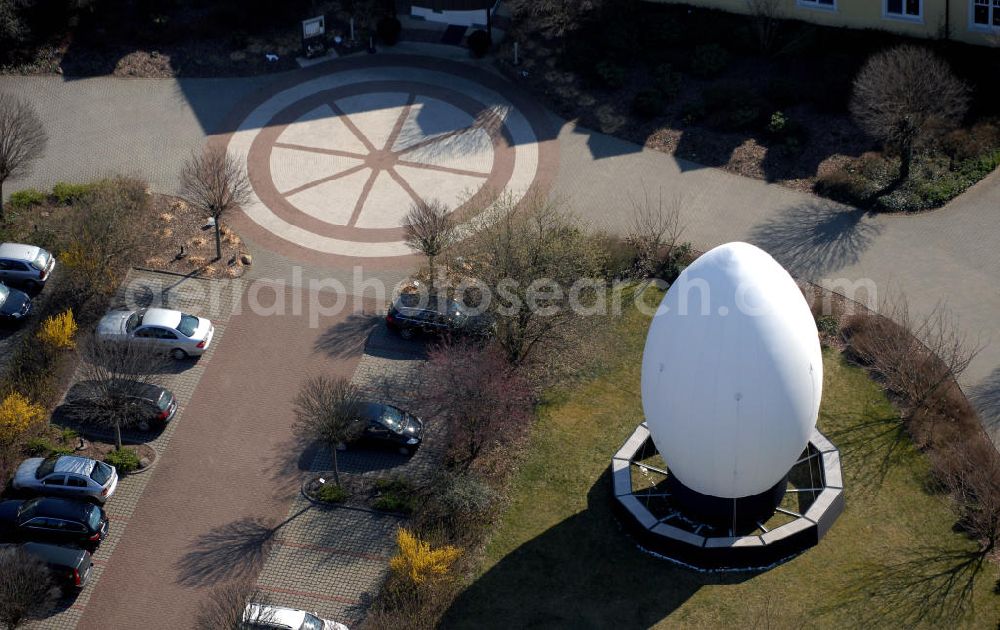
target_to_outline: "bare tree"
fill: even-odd
[[[226,151],[225,148],[212,145],[200,153],[194,153],[184,165],[181,175],[182,196],[190,205],[203,211],[213,218],[214,222],[217,253],[216,260],[221,259],[221,218],[235,208],[248,202],[251,194],[252,188],[241,158]]]
[[[758,42],[761,52],[766,54],[772,51],[777,40],[780,30],[782,14],[781,9],[782,0],[747,0],[748,8],[753,19],[755,31],[758,38]]]
[[[17,179],[26,176],[32,163],[43,156],[48,141],[48,137],[43,124],[35,109],[25,100],[15,95],[5,92],[0,92],[0,221],[4,219],[3,208],[3,185],[7,179]]]
[[[212,589],[200,604],[196,615],[195,630],[238,630],[249,627],[255,627],[254,624],[275,621],[273,611],[267,607],[272,604],[267,594],[254,586],[253,580],[237,580],[220,584]]]
[[[668,201],[664,201],[662,188],[655,200],[651,199],[648,191],[644,189],[642,199],[630,199],[633,211],[632,224],[625,239],[634,246],[638,254],[636,270],[641,277],[647,277],[655,274],[660,261],[671,257],[683,231],[683,227],[680,222],[680,212],[683,202],[679,196]]]
[[[44,617],[55,603],[59,593],[48,568],[41,560],[27,553],[22,549],[13,545],[0,547],[0,623],[9,630],[14,630],[30,620]]]
[[[952,128],[961,123],[969,104],[969,88],[953,74],[948,64],[926,48],[909,45],[904,45],[877,53],[868,60],[855,79],[849,108],[856,121],[867,133],[899,151],[901,160],[898,182],[904,182],[909,178],[915,145],[935,133]]]
[[[579,307],[586,306],[591,298],[599,299],[597,285],[578,284],[575,292],[570,289],[578,281],[597,277],[602,261],[594,241],[587,236],[575,218],[559,205],[540,195],[529,197],[520,204],[506,194],[479,217],[460,249],[471,276],[488,289],[493,297],[486,307],[494,318],[496,338],[506,352],[511,362],[518,366],[538,355],[554,360],[578,342],[577,329],[584,320]]]
[[[330,447],[332,453],[334,482],[340,485],[337,451],[338,446],[348,442],[358,436],[365,428],[360,416],[362,400],[360,390],[347,379],[342,377],[316,376],[308,380],[302,387],[294,402],[297,424],[296,429],[303,436],[320,442]]]
[[[436,257],[442,254],[455,240],[457,233],[457,227],[451,217],[448,208],[439,201],[435,200],[430,202],[418,202],[413,204],[404,220],[405,240],[411,248],[424,254],[428,260],[430,279],[430,290],[434,291],[435,270],[434,265]]]
[[[458,461],[468,467],[483,451],[488,444],[508,442],[517,438],[530,424],[532,416],[532,397],[530,384],[507,360],[502,350],[492,345],[448,344],[435,348],[430,351],[419,404],[424,415],[438,417],[447,422],[449,435]]]
[[[143,421],[143,415],[137,401],[146,393],[150,386],[162,386],[162,376],[168,364],[162,355],[153,353],[136,342],[110,343],[92,336],[86,340],[82,347],[84,360],[81,366],[81,381],[74,386],[74,391],[79,395],[76,400],[67,402],[67,410],[70,416],[81,423],[114,430],[117,449],[123,448],[121,430],[140,425]]]

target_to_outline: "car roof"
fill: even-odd
[[[64,456],[58,456],[53,470],[54,472],[73,473],[84,475],[89,475],[96,464],[95,460],[83,457],[62,455]]]
[[[49,564],[55,564],[74,567],[78,566],[90,554],[85,550],[34,542],[27,542],[22,545],[22,549],[26,552],[40,559]]]
[[[4,243],[0,245],[0,258],[13,259],[27,261],[33,261],[38,255],[40,251],[39,247],[31,245],[14,243]]]
[[[157,402],[162,393],[168,390],[162,387],[148,383],[144,383],[137,381],[130,382],[128,393],[136,398],[141,398],[153,402]],[[78,382],[71,386],[67,398],[78,396],[94,397],[101,392],[102,386],[95,381],[88,380]],[[123,381],[129,381],[129,379],[120,379]]]
[[[447,312],[453,309],[460,309],[459,303],[452,299],[445,299],[443,304],[445,311],[439,310],[439,301],[437,296],[423,296],[418,293],[401,293],[395,301],[393,306],[399,310],[442,312]]]
[[[50,497],[40,497],[35,499],[31,499],[25,502],[21,507],[33,504],[34,508],[34,512],[33,516],[42,517],[84,519],[94,505],[88,502]]]
[[[142,326],[158,326],[175,329],[181,320],[182,313],[176,310],[156,308],[149,308],[143,313]]]
[[[293,628],[297,628],[301,626],[305,617],[305,611],[283,607],[254,603],[248,603],[244,613],[244,620],[256,620],[273,622],[285,625]]]

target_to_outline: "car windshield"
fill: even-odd
[[[87,514],[87,523],[92,531],[95,531],[99,529],[101,520],[101,510],[96,506],[92,505],[88,506],[89,510]]]
[[[94,481],[103,486],[111,476],[113,469],[108,465],[102,462],[96,462],[90,476]]]
[[[191,337],[197,328],[200,320],[194,316],[186,314],[182,314],[180,322],[177,327],[177,330],[187,337]]]
[[[164,411],[168,409],[171,401],[171,394],[167,390],[163,390],[157,400],[157,405],[160,410]]]
[[[44,271],[49,261],[49,254],[44,250],[39,250],[39,252],[35,259],[30,263],[34,268],[40,271]]]
[[[139,312],[131,313],[126,322],[125,327],[126,332],[130,333],[136,329],[142,322],[142,316]]]
[[[36,472],[36,478],[41,479],[47,476],[53,472],[58,457],[48,457],[39,466]]]
[[[323,630],[324,625],[321,620],[309,613],[305,613],[302,625],[300,626],[300,630]]]
[[[401,432],[405,426],[405,420],[400,410],[390,406],[384,406],[381,419],[382,423],[390,429],[396,432]]]
[[[18,511],[18,517],[24,521],[34,517],[37,510],[37,506],[41,499],[42,498],[34,498],[23,503]]]

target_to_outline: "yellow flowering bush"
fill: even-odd
[[[42,323],[37,333],[37,337],[43,343],[55,349],[75,349],[75,335],[77,331],[77,326],[71,308],[63,312],[45,319]]]
[[[462,553],[460,549],[450,545],[432,549],[429,543],[421,540],[406,528],[399,528],[397,536],[397,544],[400,552],[390,560],[391,570],[399,577],[405,579],[414,584],[420,584],[426,581],[446,576],[454,563]]]
[[[0,404],[0,442],[10,442],[17,438],[34,426],[43,422],[45,417],[45,410],[42,406],[32,402],[25,396],[16,391],[7,395]]]

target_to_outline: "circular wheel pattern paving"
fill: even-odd
[[[253,192],[251,201],[241,209],[254,225],[282,241],[282,253],[328,254],[347,257],[384,258],[413,254],[404,242],[402,223],[413,203],[438,201],[448,207],[457,221],[466,222],[504,193],[517,201],[531,190],[546,189],[543,164],[554,164],[555,141],[542,137],[549,133],[539,107],[507,95],[511,88],[495,77],[476,76],[469,68],[440,60],[398,59],[391,61],[343,64],[342,69],[303,79],[252,104],[236,131],[228,137],[228,150],[245,156]]]

